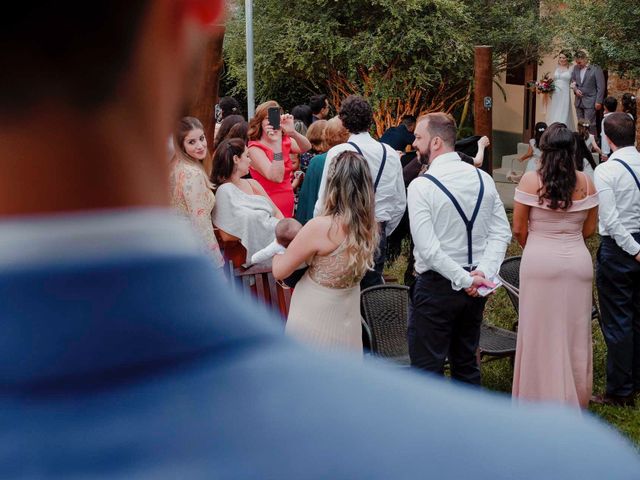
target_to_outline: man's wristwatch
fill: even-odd
[[[283,160],[283,156],[282,152],[278,152],[280,153],[274,153],[274,161],[281,161]]]

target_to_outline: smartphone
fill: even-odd
[[[268,121],[269,123],[275,130],[280,129],[280,108],[278,107],[270,107],[268,110]]]

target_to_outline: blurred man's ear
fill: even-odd
[[[185,13],[198,23],[203,27],[212,26],[221,16],[224,5],[224,1],[220,0],[179,0],[184,4]]]

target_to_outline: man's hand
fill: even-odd
[[[464,291],[470,296],[474,297],[478,297],[479,295],[477,291],[478,287],[484,286],[490,288],[494,288],[495,284],[485,279],[485,274],[481,271],[475,270],[469,273],[472,278],[473,284],[468,288]]]
[[[640,252],[635,256],[635,260],[638,262],[640,262]]]
[[[595,106],[595,110],[601,110],[602,108],[602,104],[600,103],[596,103]]]
[[[583,94],[580,89],[577,89],[576,87],[575,92],[576,96],[578,97],[582,97],[583,95]]]

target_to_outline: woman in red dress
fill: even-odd
[[[287,114],[281,115],[280,128],[274,129],[268,119],[268,110],[272,107],[281,108],[276,101],[269,101],[262,104],[257,108],[254,116],[249,125],[249,153],[251,160],[250,174],[264,189],[275,204],[285,217],[293,217],[294,211],[294,194],[291,182],[292,166],[289,153],[304,153],[312,147],[306,137],[295,131],[294,127],[293,116]]]

